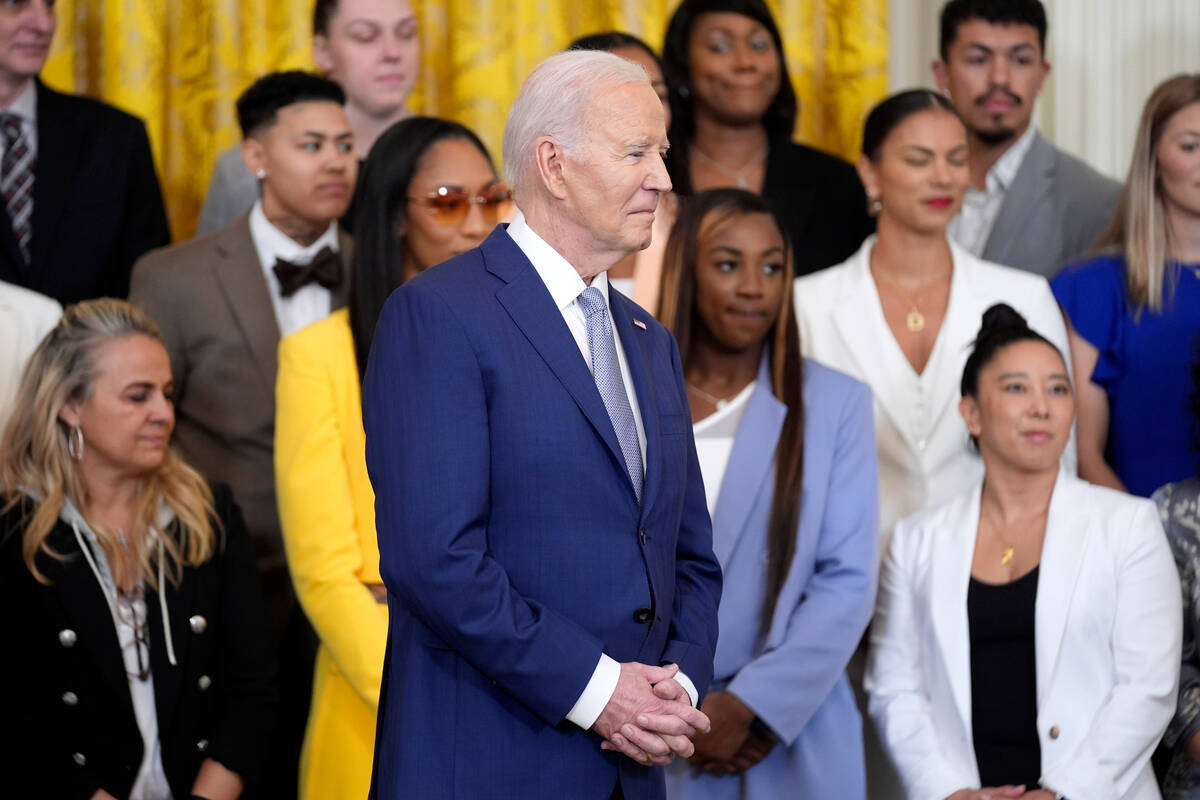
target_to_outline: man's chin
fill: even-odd
[[[993,147],[1007,143],[1016,138],[1017,134],[1016,128],[1005,126],[994,126],[987,128],[973,128],[972,132],[974,136],[986,146]]]

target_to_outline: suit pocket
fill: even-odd
[[[684,435],[691,431],[691,423],[689,418],[682,414],[660,414],[659,419],[660,428],[663,435]]]

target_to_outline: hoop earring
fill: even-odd
[[[70,457],[76,461],[81,461],[84,454],[84,436],[81,427],[72,425],[69,429],[67,438],[68,450]]]

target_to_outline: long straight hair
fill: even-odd
[[[773,395],[788,409],[775,452],[775,478],[768,527],[768,553],[760,627],[762,635],[769,630],[781,591],[794,559],[803,483],[805,410],[803,400],[803,369],[798,328],[793,309],[791,288],[795,270],[786,230],[767,201],[760,196],[739,189],[723,188],[699,193],[686,201],[665,248],[658,318],[675,334],[685,370],[689,362],[695,328],[703,324],[696,307],[696,272],[700,241],[722,226],[735,223],[737,217],[753,214],[769,215],[783,239],[786,249],[784,286],[776,319],[763,344],[770,349],[770,369]]]
[[[364,374],[378,318],[388,297],[403,281],[403,241],[397,230],[408,201],[409,186],[421,160],[434,144],[443,140],[462,139],[474,145],[491,165],[492,160],[485,146],[475,133],[458,122],[416,115],[391,125],[373,145],[359,173],[354,203],[355,213],[355,246],[353,254],[349,293],[349,313],[356,360],[360,377]]]
[[[1167,286],[1166,259],[1173,243],[1165,209],[1157,158],[1162,135],[1170,118],[1184,107],[1200,101],[1200,73],[1176,75],[1160,84],[1146,102],[1138,127],[1130,168],[1113,218],[1095,245],[1094,252],[1123,253],[1126,262],[1127,292],[1137,312],[1147,307],[1154,313],[1162,313]]]
[[[26,520],[22,546],[24,562],[36,581],[50,583],[35,563],[39,554],[59,559],[63,558],[46,543],[69,496],[85,515],[89,500],[85,484],[69,452],[67,427],[59,418],[59,411],[70,401],[86,401],[93,389],[98,351],[107,343],[139,335],[161,342],[158,326],[137,308],[124,301],[105,298],[79,303],[67,308],[59,324],[41,341],[26,366],[18,389],[15,407],[0,439],[0,490],[6,511],[25,502],[33,507]],[[212,494],[207,482],[171,448],[160,465],[142,478],[134,509],[135,524],[146,529],[156,526],[160,502],[165,501],[175,513],[179,524],[159,533],[170,581],[178,585],[184,566],[198,566],[209,559],[216,545]],[[142,548],[135,575],[130,575],[122,559],[113,558],[120,551],[119,532],[89,520],[99,543],[108,556],[117,585],[127,585],[135,577],[158,589],[149,549]]]

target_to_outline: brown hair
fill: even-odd
[[[775,480],[768,526],[768,558],[760,632],[769,630],[779,596],[793,562],[802,493],[804,441],[803,364],[791,290],[794,266],[786,231],[768,202],[758,195],[738,189],[721,188],[704,192],[687,199],[665,247],[658,318],[675,334],[685,370],[689,361],[693,330],[700,320],[695,305],[696,286],[695,271],[700,240],[736,217],[749,214],[766,214],[771,218],[784,241],[786,251],[784,285],[778,316],[767,336],[773,393],[788,409],[775,453]]]
[[[1157,314],[1163,309],[1167,256],[1172,244],[1172,234],[1168,224],[1161,191],[1157,154],[1163,132],[1170,118],[1184,107],[1200,101],[1200,73],[1177,75],[1161,83],[1151,94],[1144,107],[1139,124],[1129,171],[1114,216],[1093,250],[1123,253],[1126,263],[1127,292],[1138,311],[1147,307]]]
[[[69,400],[85,401],[92,391],[98,349],[112,341],[138,335],[162,341],[158,326],[137,308],[122,300],[98,299],[69,306],[57,326],[39,344],[25,368],[19,387],[13,412],[0,438],[0,494],[8,511],[30,497],[34,500],[23,534],[23,553],[26,566],[39,582],[49,583],[36,564],[38,554],[61,558],[46,542],[69,496],[85,514],[88,501],[87,489],[68,449],[68,431],[58,414]],[[178,584],[183,566],[196,566],[206,561],[214,551],[212,492],[203,478],[170,449],[161,465],[142,479],[134,517],[144,528],[156,527],[160,500],[166,502],[178,517],[174,532],[159,531],[171,580]],[[110,557],[118,551],[118,532],[88,521],[109,559],[118,586],[132,582],[121,560]],[[147,551],[143,550],[136,575],[154,586],[157,580]]]

